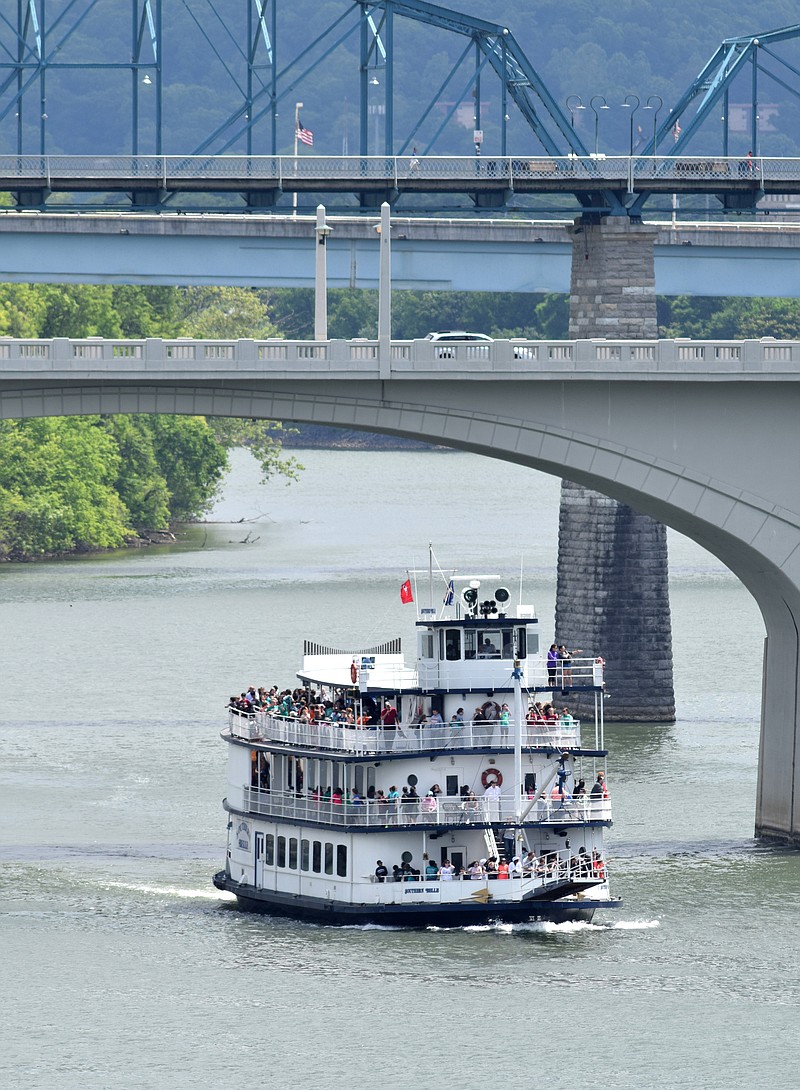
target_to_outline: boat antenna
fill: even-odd
[[[520,566],[519,593],[519,600],[518,604],[521,605],[523,600],[523,577],[524,557],[524,553],[521,553]]]

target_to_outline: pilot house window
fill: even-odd
[[[447,629],[440,632],[440,637],[442,646],[440,656],[441,660],[454,661],[461,659],[461,631],[458,629]]]

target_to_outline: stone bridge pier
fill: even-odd
[[[675,717],[666,527],[643,514],[569,480],[563,480],[561,494],[555,637],[558,642],[605,658],[613,683],[611,697],[604,709],[608,721],[673,721]],[[654,258],[655,229],[631,222],[627,217],[605,217],[599,222],[576,221],[573,226],[569,338],[656,339],[657,327]],[[589,713],[588,703],[572,700],[579,714]]]

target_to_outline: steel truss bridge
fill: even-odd
[[[581,110],[598,110],[574,94],[565,113],[508,27],[421,0],[340,0],[342,11],[294,56],[283,61],[278,0],[198,0],[182,5],[182,38],[174,41],[177,5],[171,10],[173,39],[164,31],[163,0],[119,0],[119,10],[129,9],[128,31],[108,36],[99,0],[16,0],[14,15],[0,10],[0,149],[16,155],[0,163],[1,185],[23,207],[44,207],[54,193],[126,194],[129,208],[184,207],[187,193],[240,195],[231,210],[272,207],[285,194],[353,194],[363,208],[420,194],[430,212],[441,210],[442,194],[467,194],[477,207],[507,208],[514,195],[536,194],[563,213],[565,199],[577,213],[640,217],[647,202],[662,193],[698,193],[718,198],[724,211],[751,211],[766,192],[796,192],[793,162],[761,156],[758,110],[765,90],[800,100],[800,60],[795,58],[800,24],[724,41],[671,108],[657,96],[626,95],[630,156],[604,159],[599,155],[596,123],[594,155],[584,145],[574,123]],[[352,101],[358,105],[358,150],[356,156],[279,155],[286,145],[288,109],[325,62],[352,70]],[[105,155],[74,158],[65,155],[77,133],[58,124],[58,99],[76,95],[79,77],[90,74],[108,98],[107,82],[121,76],[123,92],[116,130],[120,142]],[[181,82],[177,62],[190,49],[201,67],[215,65],[230,93],[209,112],[209,130],[191,147],[167,147],[167,135],[177,130],[170,93]],[[396,78],[400,20],[434,29],[444,56],[455,58],[428,100],[418,104]],[[465,99],[473,105],[475,155],[460,160],[438,155],[444,141],[459,131],[456,110]],[[746,104],[750,127],[745,164],[730,154],[730,103],[734,89],[737,105]],[[638,112],[653,134],[641,148],[634,143],[634,115]]]
[[[521,196],[542,195],[562,201],[561,211],[570,211],[570,197],[577,197],[584,213],[627,215],[629,204],[657,194],[715,194],[726,207],[748,211],[764,194],[800,194],[800,158],[658,156],[474,157],[367,156],[168,156],[128,155],[114,156],[0,155],[0,189],[14,192],[18,208],[44,208],[51,194],[76,196],[75,209],[90,210],[85,195],[95,195],[95,209],[105,207],[107,197],[123,195],[132,208],[180,207],[188,211],[201,194],[236,195],[240,208],[273,209],[284,194],[349,195],[365,209],[376,209],[384,200],[394,205],[401,197],[467,195],[477,208],[502,209]],[[58,210],[72,207],[60,199]],[[609,211],[608,196],[614,196],[614,207]]]

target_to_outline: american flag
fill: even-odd
[[[301,122],[298,119],[296,134],[297,139],[308,146],[313,146],[313,132],[303,126]]]

